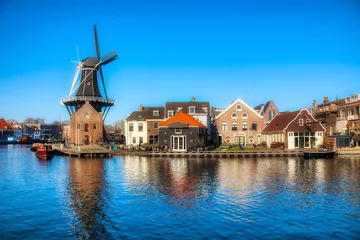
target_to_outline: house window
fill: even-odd
[[[348,116],[351,116],[352,115],[352,111],[350,111],[352,110],[348,111]]]
[[[222,131],[227,131],[227,122],[222,122]]]
[[[174,116],[174,111],[172,110],[168,110],[168,116],[169,118]]]
[[[138,132],[143,132],[143,123],[139,123],[138,126]]]
[[[252,127],[251,127],[253,131],[257,131],[257,122],[252,122]]]
[[[175,128],[175,134],[181,134],[182,133],[182,129],[180,128]]]
[[[242,109],[243,108],[239,105],[237,105],[236,109],[237,111],[241,111]]]
[[[269,114],[269,121],[270,121],[275,118],[276,112],[274,111],[270,111]]]
[[[89,132],[89,124],[87,122],[84,126],[84,128],[85,132]]]
[[[95,123],[93,125],[93,129],[96,129],[97,127]]]
[[[189,109],[189,114],[195,114],[195,107],[194,106],[190,106]]]
[[[153,124],[153,128],[156,129],[158,128],[158,122],[154,122]]]
[[[247,113],[243,113],[242,115],[242,119],[247,119],[248,116]]]
[[[139,144],[140,146],[143,142],[143,137],[139,137]]]
[[[237,118],[237,114],[236,113],[232,113],[232,118],[235,119]]]
[[[303,126],[304,124],[303,119],[299,119],[299,126]]]
[[[89,117],[89,113],[87,112],[85,112],[85,118],[88,119]]]
[[[159,116],[159,110],[153,110],[153,116]]]
[[[237,131],[237,123],[238,122],[234,121],[232,123],[232,131]]]
[[[134,145],[136,142],[136,137],[133,137],[132,141]]]
[[[358,105],[356,108],[356,113],[357,115],[360,114],[360,107]]]
[[[133,123],[129,123],[129,132],[133,132]]]
[[[248,127],[248,123],[246,122],[242,122],[242,131],[247,131]]]

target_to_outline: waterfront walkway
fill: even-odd
[[[303,156],[303,150],[261,150],[247,151],[242,150],[240,151],[210,151],[188,152],[147,152],[141,155],[153,157],[290,157]]]
[[[61,147],[61,144],[55,144],[57,145],[53,145],[53,149],[57,151],[60,155],[65,155],[81,157],[86,157],[105,156],[111,156],[113,152],[111,149],[107,148],[101,146],[96,144],[84,146]]]

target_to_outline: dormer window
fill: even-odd
[[[189,106],[189,114],[195,114],[195,107],[193,106]]]
[[[232,113],[232,118],[235,119],[237,118],[237,114],[236,113]]]
[[[174,111],[172,110],[168,110],[168,116],[169,118],[173,116],[174,116]]]
[[[299,120],[299,126],[303,126],[304,124],[304,122],[302,118],[300,119]]]
[[[243,113],[242,115],[242,119],[247,119],[248,117],[247,113]]]
[[[153,116],[159,116],[159,110],[153,110]]]
[[[241,105],[237,105],[236,109],[237,111],[241,111],[242,109]]]

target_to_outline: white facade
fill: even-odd
[[[132,145],[147,144],[147,138],[148,140],[147,131],[147,122],[145,121],[124,121],[125,123],[125,131],[126,144],[128,145]]]
[[[207,127],[207,134],[208,140],[211,140],[211,117],[209,115],[201,114],[189,114],[191,115],[196,119]]]

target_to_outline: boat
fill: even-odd
[[[336,154],[336,150],[326,149],[316,149],[312,150],[304,150],[303,153],[304,158],[333,158]]]
[[[53,150],[52,145],[48,144],[44,144],[40,146],[37,149],[37,156],[42,157],[53,156],[54,154],[54,148]]]
[[[33,144],[30,148],[31,151],[36,152],[39,146],[44,145],[41,143],[33,143]]]

